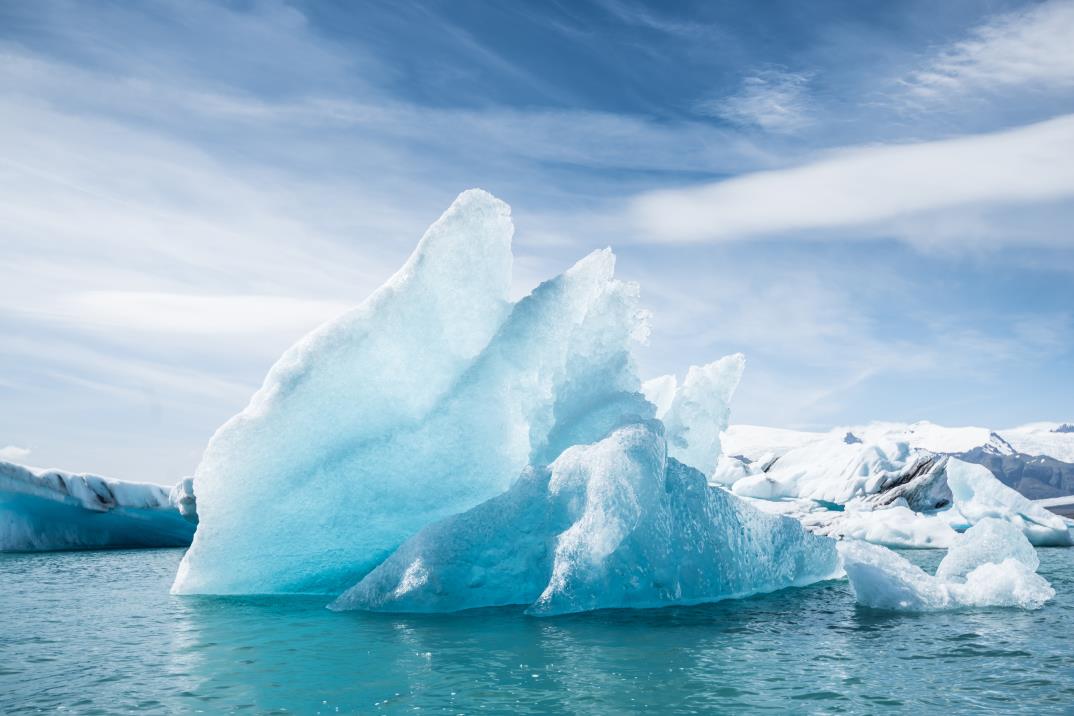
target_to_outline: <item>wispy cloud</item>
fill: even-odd
[[[344,302],[261,295],[200,295],[131,291],[89,291],[74,293],[63,300],[60,309],[69,320],[92,325],[157,333],[178,333],[190,335],[244,335],[268,332],[302,333],[319,324],[337,316],[352,305]]]
[[[704,100],[696,106],[699,111],[720,118],[737,125],[756,127],[772,132],[792,132],[809,124],[811,120],[808,87],[811,77],[810,73],[794,72],[778,69],[765,69],[746,76],[739,91],[732,95]]]
[[[961,96],[970,91],[986,91],[1014,88],[1074,88],[1074,53],[1071,48],[1071,40],[1074,36],[1074,3],[1069,0],[1052,0],[1017,11],[994,16],[971,30],[967,38],[937,52],[904,81],[912,95],[922,99],[935,99]]]
[[[31,453],[31,449],[13,445],[9,445],[4,447],[0,448],[0,460],[15,462],[23,462]]]
[[[1074,114],[1007,131],[928,142],[849,149],[798,167],[748,174],[721,182],[642,195],[635,202],[636,217],[644,233],[655,240],[678,241],[733,240],[759,236],[876,225],[921,213],[985,203],[1011,205],[1074,198]],[[890,234],[881,230],[861,234],[887,238]]]

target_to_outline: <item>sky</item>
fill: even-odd
[[[211,433],[245,404],[281,351],[309,330],[361,301],[401,265],[427,226],[466,188],[481,186],[511,204],[516,228],[514,294],[521,296],[596,248],[614,247],[618,276],[640,283],[654,332],[637,357],[643,378],[673,372],[741,350],[749,362],[732,410],[732,422],[812,429],[884,420],[1007,427],[1033,421],[1074,419],[1074,1],[724,2],[609,0],[558,2],[84,2],[0,0],[0,458],[165,484],[192,473]]]

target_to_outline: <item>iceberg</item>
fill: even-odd
[[[1038,423],[1015,428],[993,430],[980,427],[946,427],[924,421],[913,423],[876,422],[869,425],[837,428],[827,433],[796,431],[745,425],[731,426],[723,437],[728,454],[754,462],[767,455],[778,459],[794,448],[847,435],[865,442],[902,442],[917,450],[922,450],[936,455],[956,457],[964,461],[984,465],[1001,481],[1031,499],[1055,498],[1074,494],[1074,433],[1055,423]]]
[[[546,616],[605,608],[637,608],[699,603],[770,591],[832,578],[840,571],[834,541],[810,534],[792,519],[761,513],[722,489],[709,486],[703,473],[667,455],[670,449],[660,421],[646,421],[619,428],[597,443],[569,447],[547,467],[528,467],[508,491],[468,511],[426,527],[332,604],[332,608],[404,612],[442,612],[501,605],[527,605],[528,614]]]
[[[1069,546],[1072,542],[1072,536],[1064,519],[1021,495],[995,478],[987,468],[952,458],[947,461],[946,473],[947,483],[952,493],[954,506],[964,519],[963,524],[974,525],[987,518],[999,518],[1010,522],[1023,532],[1032,544],[1038,546]]]
[[[183,594],[349,593],[337,605],[442,611],[492,604],[529,604],[533,614],[702,601],[775,589],[831,575],[836,559],[833,542],[805,533],[794,520],[759,513],[724,491],[708,487],[705,476],[717,463],[730,400],[745,364],[740,354],[689,370],[682,385],[665,380],[666,401],[650,402],[634,367],[633,346],[648,338],[648,314],[639,308],[639,287],[614,279],[615,258],[609,249],[594,252],[514,304],[509,301],[512,225],[508,206],[479,189],[463,193],[426,233],[403,268],[363,304],[309,334],[280,358],[246,408],[215,432],[196,471],[199,528],[176,576],[172,592]],[[455,585],[469,564],[490,565],[465,577],[466,590],[423,597],[421,584]]]
[[[1070,545],[1073,540],[1065,520],[1027,499],[999,481],[987,468],[914,446],[905,439],[909,429],[873,426],[848,430],[840,429],[808,439],[778,430],[766,441],[762,430],[753,427],[739,435],[724,435],[739,455],[721,457],[711,478],[766,511],[795,516],[814,532],[844,539],[857,539],[892,547],[940,548],[949,546],[956,535],[986,517],[1004,518],[1021,529],[1035,546]]]
[[[466,191],[429,229],[404,267],[363,304],[310,334],[282,356],[246,409],[214,434],[197,469],[199,529],[172,585],[175,593],[339,593],[359,580],[424,525],[471,508],[507,489],[526,464],[545,464],[571,445],[596,441],[626,422],[653,417],[654,407],[643,397],[628,347],[646,336],[647,318],[638,307],[638,287],[614,279],[614,256],[609,249],[595,252],[515,304],[509,303],[512,225],[508,206],[481,190]]]
[[[987,517],[957,537],[937,569],[936,575],[931,575],[889,549],[859,541],[840,542],[838,549],[858,603],[871,608],[901,611],[929,611],[977,607],[1019,607],[1025,609],[1036,609],[1055,596],[1055,591],[1045,579],[1036,573],[1039,562],[1035,551],[1021,531],[1009,522]]]
[[[663,396],[657,399],[667,403],[667,409],[656,414],[665,425],[669,454],[681,462],[695,467],[708,476],[714,471],[721,451],[720,434],[727,429],[730,411],[730,401],[741,379],[745,366],[745,357],[740,353],[724,357],[705,366],[691,366],[682,385],[675,389],[669,401]]]
[[[152,484],[127,482],[88,474],[76,474],[58,470],[42,470],[0,461],[0,551],[32,551],[134,547],[185,547],[191,543],[196,523],[192,487],[188,486],[189,494],[184,493],[184,482],[171,489]],[[186,513],[180,505],[185,496],[187,500]]]

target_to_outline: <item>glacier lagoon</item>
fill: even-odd
[[[524,616],[520,607],[442,615],[408,615],[328,611],[323,599],[297,596],[245,597],[181,597],[168,594],[182,549],[0,554],[0,613],[21,615],[0,628],[0,714],[68,711],[83,714],[148,713],[472,713],[620,713],[624,711],[874,713],[966,712],[1023,713],[1064,712],[1074,700],[1074,661],[1070,657],[1070,634],[1074,632],[1074,549],[1042,548],[1040,572],[1058,592],[1043,610],[985,609],[910,614],[877,611],[857,606],[846,579],[707,605],[649,610],[609,610],[545,619]],[[912,550],[900,553],[932,574],[945,552]]]
[[[740,354],[689,369],[682,384],[669,375],[642,383],[631,350],[650,330],[637,286],[616,279],[611,250],[594,252],[517,302],[509,303],[511,222],[509,207],[482,191],[468,191],[430,228],[405,266],[366,302],[306,336],[281,357],[245,410],[216,431],[189,487],[166,499],[168,516],[183,520],[183,499],[197,500],[198,530],[181,563],[175,552],[10,555],[3,562],[6,613],[33,614],[5,634],[13,709],[65,707],[79,712],[473,710],[614,712],[650,706],[681,711],[787,709],[797,701],[814,702],[808,710],[837,711],[856,698],[862,708],[982,706],[981,697],[1005,703],[1016,688],[974,692],[959,704],[939,676],[965,685],[964,663],[924,673],[901,660],[928,660],[951,642],[968,641],[969,656],[995,657],[983,674],[1014,658],[1062,653],[1038,649],[1070,615],[1066,600],[1039,617],[1013,616],[1041,633],[1008,650],[1001,605],[1038,610],[1062,591],[1068,552],[1039,565],[1033,546],[1070,545],[1069,524],[1000,483],[986,467],[911,447],[910,441],[845,433],[782,453],[721,458],[731,399],[746,363]],[[841,582],[835,538],[863,537],[879,545],[951,547],[950,560],[933,569],[934,554],[901,556],[885,547],[843,542],[838,546],[850,580]],[[50,685],[32,665],[66,660],[66,671],[86,675],[87,684],[56,673]],[[902,630],[870,643],[876,627],[923,629],[913,649]],[[879,614],[854,604],[901,612],[950,612],[952,616]],[[161,594],[159,579],[173,573],[172,596]],[[993,564],[993,545],[1011,559]],[[891,682],[899,667],[911,680]],[[543,628],[533,617],[557,617]],[[76,700],[48,703],[58,693]]]

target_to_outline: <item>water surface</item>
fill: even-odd
[[[994,609],[921,615],[888,614],[856,607],[846,581],[700,607],[601,612],[548,619],[528,618],[515,609],[486,610],[458,615],[396,616],[329,612],[320,598],[199,598],[170,596],[167,591],[183,551],[158,550],[51,553],[0,556],[0,713],[390,713],[617,713],[646,710],[662,713],[918,713],[925,712],[1074,713],[1074,550],[1041,550],[1041,571],[1060,594],[1040,612]],[[943,552],[910,552],[913,560],[933,568]]]

